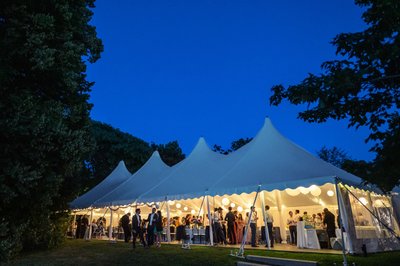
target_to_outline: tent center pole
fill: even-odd
[[[268,249],[271,249],[271,245],[269,237],[269,230],[267,224],[265,209],[265,199],[264,194],[262,191],[260,195],[261,199],[261,208],[263,216],[264,224],[264,228],[266,240],[266,243],[268,247]]]
[[[213,238],[213,218],[210,212],[209,196],[207,194],[206,198],[207,196],[207,209],[208,213],[209,227],[209,233],[210,245],[212,246],[214,245]]]
[[[246,241],[249,227],[250,227],[251,220],[253,213],[253,207],[255,206],[258,195],[261,189],[261,185],[259,185],[253,202],[252,206],[251,206],[249,215],[247,224],[245,228],[245,232],[243,237],[241,245],[238,252],[234,255],[238,257],[244,258],[244,248]]]
[[[342,247],[343,261],[344,259],[343,264],[345,266],[349,265],[348,264],[346,253],[345,243],[344,238],[342,216],[343,218],[342,214],[341,205],[339,199],[340,195],[339,190],[338,180],[339,179],[335,178],[335,183],[336,195],[338,203],[338,210],[340,218],[339,220],[340,226],[341,235],[342,243]]]
[[[170,212],[168,198],[166,197],[165,199],[166,203],[167,219],[167,226],[166,230],[167,238],[167,242],[170,243],[171,241],[170,224]]]

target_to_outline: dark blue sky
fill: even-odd
[[[366,27],[361,19],[362,10],[349,0],[260,1],[221,1],[192,0],[172,1],[161,0],[123,1],[97,0],[92,23],[96,26],[99,37],[103,40],[105,50],[100,61],[88,67],[88,79],[96,82],[91,93],[91,101],[94,105],[91,115],[94,119],[104,122],[149,142],[164,143],[173,140],[178,140],[185,153],[189,153],[200,136],[204,136],[211,146],[216,143],[227,148],[234,139],[254,136],[262,125],[266,115],[270,116],[273,123],[283,135],[313,153],[325,145],[329,147],[336,146],[346,151],[355,159],[372,159],[374,155],[368,152],[369,146],[363,142],[369,131],[348,129],[345,121],[330,121],[324,124],[309,124],[297,119],[297,108],[286,103],[277,107],[270,107],[268,100],[271,94],[270,88],[276,84],[296,84],[306,77],[307,73],[319,73],[321,62],[335,58],[335,48],[329,43],[335,35],[342,32],[352,32],[361,30]]]

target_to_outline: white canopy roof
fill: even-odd
[[[286,188],[294,188],[301,186],[322,185],[329,182],[334,184],[334,178],[338,177],[347,184],[356,185],[361,184],[361,179],[339,168],[316,157],[302,148],[288,140],[278,132],[272,124],[269,118],[266,118],[264,125],[253,140],[232,154],[228,155],[229,159],[235,161],[234,166],[226,170],[225,174],[218,179],[211,188],[210,193],[219,195],[236,193],[239,194],[244,192],[249,193],[257,190],[257,186],[261,184],[261,189],[271,191],[275,189],[282,190]]]
[[[202,136],[198,141],[195,147],[189,156],[184,160],[172,167],[170,174],[165,176],[165,178],[154,187],[139,197],[138,202],[144,202],[163,201],[167,197],[170,199],[178,199],[191,198],[203,196],[208,189],[215,183],[215,178],[223,175],[225,168],[223,167],[226,156],[212,151],[208,146]]]
[[[86,193],[74,200],[70,205],[73,208],[87,208],[91,206],[94,202],[103,196],[117,187],[131,176],[131,173],[127,169],[124,162],[120,161],[116,168],[101,182],[96,186],[90,190]]]
[[[139,202],[163,201],[167,195],[170,200],[178,199],[195,198],[205,194],[214,195],[249,193],[256,191],[260,185],[262,190],[271,191],[275,189],[282,190],[286,188],[295,188],[300,186],[323,185],[327,183],[333,183],[336,176],[346,183],[353,185],[361,185],[361,179],[320,159],[283,137],[273,126],[269,118],[266,118],[263,127],[252,141],[236,151],[228,155],[221,155],[210,150],[202,137],[188,158],[175,166],[170,175],[166,177],[155,187],[141,196]]]
[[[156,185],[166,176],[171,172],[171,168],[162,161],[158,152],[159,151],[155,151],[146,163],[135,173],[128,178],[128,179],[113,190],[96,201],[93,205],[99,207],[107,206],[112,205],[122,205],[129,204],[135,201],[140,195],[154,187]]]

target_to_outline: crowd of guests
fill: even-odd
[[[246,237],[245,242],[250,242],[252,247],[257,247],[257,224],[259,217],[253,205],[251,211],[246,213],[245,219],[242,214],[232,210],[232,206],[228,208],[228,212],[224,215],[222,207],[215,208],[211,216],[211,221],[214,244],[233,245],[242,243],[244,237],[246,224],[250,222],[250,229]],[[120,220],[119,226],[123,229],[125,242],[129,243],[132,236],[134,249],[136,246],[136,241],[138,238],[144,247],[149,247],[153,245],[160,247],[164,228],[168,226],[167,218],[162,216],[161,211],[153,207],[151,212],[146,219],[141,217],[141,211],[138,207],[131,218],[131,213],[124,214]],[[300,221],[304,222],[305,228],[325,229],[329,238],[335,237],[335,215],[326,208],[322,212],[310,215],[305,211],[301,215],[300,210],[290,211],[287,223],[290,235],[290,244],[297,245],[297,226]],[[188,214],[183,217],[174,217],[170,218],[169,225],[178,240],[185,238],[185,228],[204,228],[204,222],[202,216],[196,216]],[[88,218],[85,214],[77,222],[76,238],[87,238],[88,228],[92,225],[92,232],[98,232],[105,231],[106,225],[106,220],[103,216],[89,224]],[[268,231],[266,239],[266,246],[274,247],[273,217],[270,212],[270,208],[267,204],[265,207],[265,219]],[[339,226],[339,216],[337,216],[337,221]]]

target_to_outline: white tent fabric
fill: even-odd
[[[124,205],[133,203],[140,195],[154,187],[156,185],[166,176],[171,172],[171,168],[163,162],[159,155],[158,151],[155,151],[146,163],[135,173],[128,178],[128,179],[113,190],[101,198],[96,201],[93,205],[97,207],[109,206],[114,205]]]
[[[124,162],[120,161],[116,168],[101,182],[96,186],[86,193],[76,199],[70,203],[70,206],[77,209],[90,207],[93,203],[104,195],[111,191],[117,187],[131,176],[131,173],[127,169]]]
[[[274,128],[269,118],[266,118],[263,126],[254,139],[249,143],[227,157],[231,160],[235,161],[234,166],[226,171],[224,175],[220,177],[212,187],[210,191],[211,194],[235,194],[255,192],[259,184],[263,190],[271,191],[275,189],[282,190],[286,188],[295,188],[301,186],[322,185],[326,183],[334,183],[334,177],[338,177],[344,182],[348,184],[357,186],[361,184],[361,179],[318,158],[313,155],[284,137]]]
[[[340,177],[345,183],[357,186],[361,183],[361,179],[320,159],[283,137],[273,126],[269,118],[266,118],[263,127],[252,141],[238,150],[228,155],[221,155],[210,150],[203,138],[201,138],[189,157],[185,160],[173,167],[171,174],[164,179],[155,187],[140,197],[140,202],[162,201],[167,195],[170,200],[193,198],[201,196],[205,194],[214,195],[249,193],[256,191],[260,184],[261,189],[271,191],[275,189],[282,190],[286,188],[295,188],[299,186],[323,185],[327,183],[333,183],[336,176]]]
[[[190,155],[184,160],[172,167],[170,174],[165,176],[165,178],[154,187],[140,196],[138,202],[151,202],[164,201],[167,196],[169,200],[176,200],[180,199],[200,197],[205,195],[205,193],[215,181],[215,178],[222,175],[224,171],[224,161],[227,156],[214,152],[209,148],[204,139],[201,137]]]

